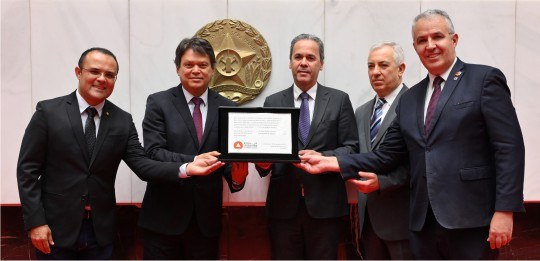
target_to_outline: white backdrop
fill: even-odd
[[[272,74],[268,85],[258,98],[243,106],[262,106],[265,97],[293,84],[288,64],[289,45],[292,38],[301,33],[310,33],[320,36],[325,43],[326,61],[318,82],[348,92],[355,108],[375,96],[368,82],[366,62],[369,47],[379,41],[395,41],[404,47],[407,67],[403,82],[411,86],[427,75],[412,47],[411,30],[412,19],[423,10],[434,8],[446,10],[454,21],[456,31],[459,35],[458,56],[466,62],[487,64],[500,68],[506,75],[524,134],[526,146],[525,200],[540,201],[540,177],[536,174],[540,168],[540,138],[533,132],[539,125],[540,105],[536,102],[540,96],[540,80],[537,76],[540,57],[537,46],[540,39],[540,1],[441,1],[265,0],[26,0],[1,0],[1,125],[0,130],[1,154],[1,204],[19,204],[16,180],[16,164],[22,136],[38,101],[68,94],[76,89],[77,83],[74,70],[81,53],[88,48],[98,46],[110,49],[118,57],[120,70],[115,90],[110,100],[122,108],[132,113],[139,132],[144,114],[146,99],[149,94],[177,85],[179,81],[173,63],[175,48],[181,39],[191,36],[204,25],[218,19],[239,19],[256,28],[266,38],[272,54]],[[268,180],[260,178],[251,165],[245,190],[231,195],[224,187],[224,203],[229,204],[260,204],[265,201]],[[141,203],[146,184],[140,180],[122,163],[116,181],[117,199],[120,203]]]

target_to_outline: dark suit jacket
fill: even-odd
[[[199,145],[193,120],[181,86],[179,85],[170,89],[153,94],[148,97],[146,111],[143,123],[143,131],[145,150],[152,159],[168,162],[191,162],[197,154],[218,150],[218,106],[235,106],[235,103],[210,90],[208,92],[208,109],[202,144]],[[231,185],[231,172],[221,168],[207,176],[191,177],[168,184],[148,182],[144,197],[139,222],[139,226],[162,234],[177,235],[185,231],[193,215],[197,218],[200,229],[206,236],[218,236],[221,228],[222,188],[222,174]]]
[[[301,183],[304,187],[305,201],[308,213],[314,218],[331,218],[344,216],[348,214],[348,205],[345,185],[339,173],[325,173],[321,175],[312,175],[301,170],[289,163],[274,163],[271,169],[272,173],[267,197],[266,208],[267,215],[271,218],[288,219],[296,215],[301,198]],[[358,142],[357,129],[354,117],[354,112],[348,95],[342,91],[326,87],[319,84],[317,90],[314,113],[306,146],[298,139],[298,149],[311,149],[329,156],[343,155],[358,152]],[[264,107],[294,107],[293,87],[284,90],[269,96],[265,100]],[[266,176],[270,172],[258,169],[261,176]]]
[[[438,222],[446,228],[455,229],[488,226],[495,211],[523,211],[524,145],[521,131],[515,110],[510,99],[510,92],[503,73],[495,68],[483,65],[467,64],[458,59],[451,71],[440,96],[433,119],[430,134],[426,137],[424,130],[424,104],[429,78],[424,79],[403,95],[398,106],[396,118],[379,150],[374,153],[340,157],[338,159],[344,178],[352,178],[359,169],[378,172],[384,171],[395,166],[402,158],[408,155],[411,169],[411,199],[410,230],[420,231],[424,223],[429,203]]]
[[[113,244],[115,233],[115,179],[120,161],[124,160],[128,165],[141,179],[167,183],[178,182],[178,170],[180,163],[161,163],[149,160],[139,142],[137,132],[130,115],[107,100],[104,105],[94,152],[90,155],[85,139],[81,117],[75,92],[69,95],[49,100],[39,102],[23,137],[17,169],[18,185],[26,230],[46,224],[51,228],[53,239],[57,247],[69,247],[74,244],[78,236],[85,212],[84,207],[88,199],[91,207],[95,234],[99,245]]]
[[[388,172],[377,173],[380,189],[376,191],[366,194],[358,191],[359,231],[360,236],[361,235],[365,218],[366,209],[372,226],[379,238],[386,240],[403,240],[408,239],[409,231],[408,227],[409,217],[409,179],[410,181],[408,162],[404,161],[398,167]],[[380,127],[377,135],[372,146],[370,139],[370,123],[374,107],[377,97],[357,108],[355,113],[359,134],[359,148],[360,153],[365,153],[377,148],[384,139],[388,129],[394,120],[396,116],[395,110],[402,94],[408,90],[407,86],[403,86],[389,109]]]

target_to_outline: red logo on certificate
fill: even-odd
[[[240,141],[236,141],[234,144],[234,148],[237,149],[242,149],[243,147],[243,143]]]

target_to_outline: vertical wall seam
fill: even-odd
[[[34,110],[33,102],[34,98],[33,85],[33,70],[32,41],[32,7],[30,3],[30,0],[27,0],[28,6],[28,11],[29,19],[28,17],[29,25],[29,36],[28,34],[29,45],[30,51],[29,49],[30,57],[30,101],[30,112],[33,112]]]
[[[132,51],[131,53],[132,48],[131,33],[131,0],[127,0],[127,6],[128,34],[128,63],[129,67],[128,72],[129,86],[128,90],[129,96],[129,101],[130,113],[132,113],[133,103],[132,104],[133,99],[132,94],[131,88],[132,89],[131,75],[132,75],[131,61]],[[130,167],[130,174],[131,172],[130,179],[130,188],[129,201],[132,205],[134,203],[133,196],[133,185],[134,187],[133,180],[134,172],[133,172]]]
[[[513,92],[514,94],[512,99],[515,107],[517,99],[517,89],[518,89],[516,85],[517,73],[516,75],[517,69],[516,71],[517,63],[517,37],[518,33],[517,32],[518,28],[517,19],[517,11],[518,5],[517,0],[515,0],[514,3],[514,41],[513,58],[514,62],[513,67],[513,73],[514,77],[513,82]]]
[[[327,23],[326,19],[327,15],[326,4],[326,0],[322,0],[323,2],[323,37],[325,44],[327,41],[327,35],[326,31],[327,27]],[[323,72],[324,78],[323,84],[326,85],[327,85],[326,80],[326,71]]]
[[[422,77],[422,70],[423,64],[419,56],[418,58],[420,62],[420,66],[418,67],[418,71],[419,81],[422,81],[424,77]],[[422,13],[422,0],[419,0],[419,7],[418,14]],[[413,41],[413,43],[415,42],[414,35],[412,35],[412,26],[413,24],[414,26],[414,21],[413,23],[411,26],[411,37]],[[413,44],[413,49],[416,54],[416,50]]]

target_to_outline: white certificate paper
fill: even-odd
[[[292,154],[291,113],[253,113],[229,112],[228,137],[228,153],[272,154]]]

